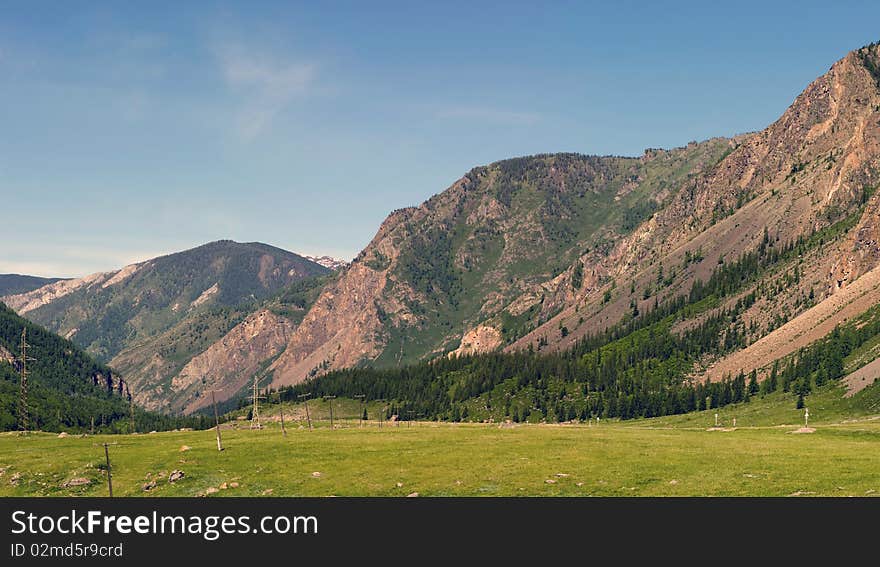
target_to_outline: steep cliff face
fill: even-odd
[[[513,159],[472,170],[446,190],[417,207],[396,211],[385,221],[373,240],[321,295],[272,369],[276,385],[294,383],[325,371],[365,363],[393,365],[427,358],[458,349],[464,336],[480,327],[482,334],[502,337],[501,341],[470,341],[466,350],[494,348],[520,334],[540,316],[542,299],[560,291],[560,274],[586,249],[602,253],[621,235],[631,231],[670,197],[676,184],[712,165],[737,142],[723,138],[672,150],[649,150],[642,158],[596,157],[569,154],[547,155]],[[595,276],[586,272],[563,292],[572,296]]]
[[[172,393],[160,399],[174,399],[170,409],[190,413],[211,404],[210,390],[216,390],[215,396],[218,402],[227,400],[251,382],[252,378],[285,348],[296,325],[290,319],[278,315],[267,309],[263,309],[251,315],[203,352],[191,359],[173,379],[170,386]]]

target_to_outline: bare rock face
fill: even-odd
[[[459,348],[449,354],[452,356],[458,356],[489,352],[495,350],[502,345],[503,339],[500,331],[491,326],[481,325],[469,331],[463,336]]]
[[[385,221],[369,246],[370,258],[363,260],[364,253],[344,271],[341,277],[327,286],[293,334],[285,351],[270,368],[274,373],[273,385],[297,383],[328,369],[352,366],[362,360],[376,358],[384,345],[378,337],[381,331],[380,310],[382,295],[389,278],[389,268],[399,255],[393,236],[412,215],[412,209],[404,209],[395,212]]]
[[[11,353],[2,346],[0,346],[0,361],[2,361],[10,364],[14,364],[16,359]]]
[[[711,169],[680,185],[670,203],[625,238],[619,239],[607,255],[585,254],[581,259],[589,276],[582,295],[544,301],[559,313],[508,348],[514,350],[545,342],[552,349],[566,349],[589,332],[614,324],[628,312],[633,301],[641,311],[649,310],[655,298],[643,299],[641,291],[652,288],[658,269],[681,266],[696,253],[702,260],[677,271],[667,294],[686,293],[695,278],[707,279],[716,265],[757,247],[766,232],[777,242],[792,242],[858,211],[861,203],[868,202],[855,229],[847,234],[839,257],[809,264],[803,276],[823,292],[834,293],[876,266],[880,260],[880,229],[877,225],[880,196],[872,192],[880,179],[880,87],[864,63],[864,57],[878,59],[878,46],[848,54],[807,87],[776,122],[761,132],[737,139],[734,150]],[[772,308],[762,305],[749,316],[758,319],[769,317]],[[562,338],[558,330],[564,326],[572,332]]]
[[[211,404],[211,397],[203,393],[213,389],[221,390],[215,394],[218,401],[226,400],[246,384],[259,369],[263,362],[274,357],[285,348],[293,331],[294,323],[265,309],[249,316],[217,342],[191,360],[172,380],[171,388],[174,393],[175,407],[182,407],[186,414]]]

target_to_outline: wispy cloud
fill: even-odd
[[[269,127],[274,118],[280,113],[296,98],[307,94],[313,86],[317,67],[311,63],[295,63],[279,61],[268,56],[250,52],[240,47],[227,47],[218,51],[219,60],[223,76],[227,86],[242,97],[243,106],[237,118],[237,131],[240,137],[247,141],[254,139]]]

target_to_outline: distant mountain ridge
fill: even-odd
[[[28,292],[4,297],[3,301],[24,316],[68,338],[111,366],[131,383],[136,400],[151,409],[168,409],[176,395],[172,390],[172,379],[190,360],[245,320],[265,302],[292,283],[321,277],[331,273],[329,269],[296,254],[261,243],[243,243],[221,240],[189,250],[156,258],[127,266],[117,271],[93,274],[79,279],[58,281]]]
[[[47,278],[27,275],[15,274],[0,274],[0,297],[5,296],[25,293],[53,283],[67,279],[68,278]]]
[[[348,265],[347,261],[325,255],[321,256],[310,256],[306,255],[304,257],[318,264],[335,271],[340,269]]]

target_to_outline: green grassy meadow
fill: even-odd
[[[425,423],[358,423],[356,401],[338,400],[336,427],[331,429],[319,403],[312,403],[313,431],[297,420],[300,407],[287,407],[287,436],[283,436],[278,422],[272,420],[261,430],[249,430],[247,421],[234,421],[238,429],[222,429],[225,451],[217,452],[214,431],[179,431],[132,435],[59,437],[55,434],[0,433],[0,496],[106,496],[103,442],[110,443],[114,496],[404,496],[414,493],[424,496],[862,496],[880,494],[880,410],[873,412],[876,385],[854,398],[842,399],[840,387],[827,387],[808,397],[815,434],[791,434],[803,424],[803,410],[795,410],[791,394],[775,394],[718,410],[722,430],[712,430],[715,410],[655,419],[577,424],[537,424],[521,425]],[[74,478],[88,478],[92,483],[64,488],[64,483]],[[168,475],[177,468],[186,475],[175,483],[168,483]],[[144,492],[143,485],[155,479],[156,487]]]

